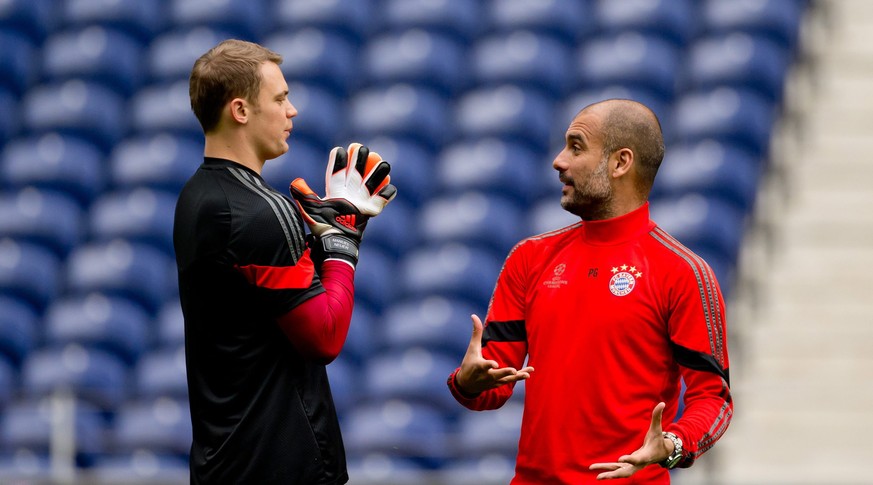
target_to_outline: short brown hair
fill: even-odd
[[[220,43],[208,51],[195,61],[189,79],[189,92],[191,107],[206,134],[217,127],[223,107],[232,99],[239,97],[256,104],[261,82],[260,66],[266,62],[281,64],[282,56],[256,43],[233,39],[229,39]]]

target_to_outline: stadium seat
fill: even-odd
[[[785,48],[763,36],[736,32],[717,36],[710,36],[698,39],[691,44],[683,77],[687,90],[706,89],[722,85],[729,85],[741,88],[750,88],[773,103],[780,104],[783,97],[784,85],[792,59]]]
[[[607,0],[596,0],[594,11],[595,22],[601,32],[612,34],[631,30],[661,36],[671,41],[678,47],[682,47],[698,33],[699,18],[698,13],[698,5],[690,0],[626,0],[618,2]]]
[[[446,378],[459,364],[463,354],[453,355],[423,347],[415,347],[390,349],[373,355],[365,364],[362,377],[368,402],[382,402],[393,399],[398,399],[413,403],[428,404],[436,407],[446,414],[461,410],[445,386]]]
[[[17,192],[0,193],[0,233],[18,240],[40,244],[52,250],[60,257],[64,257],[83,237],[82,212],[79,202],[61,193],[45,190],[40,190],[33,187],[27,187]]]
[[[284,28],[295,31],[310,27],[327,32],[335,32],[345,36],[355,43],[360,43],[372,34],[376,26],[371,22],[361,19],[373,19],[374,12],[373,0],[276,0],[274,15],[278,24]]]
[[[510,199],[477,191],[470,191],[459,193],[452,193],[433,199],[422,207],[418,220],[418,230],[421,235],[421,239],[433,243],[457,242],[489,248],[499,254],[506,254],[523,236],[520,226],[514,222],[523,219],[522,207]]]
[[[177,193],[203,162],[203,142],[180,136],[176,136],[169,133],[159,133],[151,135],[139,135],[125,139],[118,144],[109,156],[109,179],[112,186],[122,189],[130,189],[141,186]]]
[[[69,344],[63,347],[45,347],[31,353],[23,363],[21,374],[22,390],[25,397],[35,399],[48,396],[58,391],[68,392],[106,411],[111,411],[121,404],[128,394],[128,381],[127,368],[123,361],[108,352],[75,344]]]
[[[743,213],[749,214],[753,212],[760,180],[764,170],[761,161],[740,147],[710,139],[704,139],[695,143],[675,145],[669,149],[658,173],[651,195],[652,199],[675,197],[690,193],[699,193],[703,195],[717,197],[733,205]]]
[[[175,484],[187,483],[190,479],[190,471],[187,459],[176,455],[167,455],[157,454],[147,449],[140,449],[131,453],[106,455],[97,458],[91,467],[81,474],[86,477],[89,483],[96,485],[115,485],[129,483]]]
[[[90,231],[94,240],[102,241],[120,238],[148,244],[161,250],[170,256],[174,256],[173,239],[173,223],[177,194],[141,187],[134,190],[110,192],[95,200],[90,210]]]
[[[474,190],[510,198],[520,204],[529,203],[537,193],[537,188],[530,184],[539,172],[537,166],[540,162],[540,157],[523,144],[491,137],[485,137],[446,145],[436,161],[436,175],[442,192],[458,192]]]
[[[0,9],[0,28],[7,30],[15,30],[28,36],[36,43],[42,42],[48,33],[53,31],[57,26],[59,21],[56,6],[54,0],[5,0]]]
[[[481,33],[485,26],[482,20],[484,12],[480,2],[472,2],[465,0],[384,0],[381,11],[381,21],[378,25],[380,30],[400,30],[408,28],[425,28],[429,30],[438,30],[457,37],[464,42],[469,42]]]
[[[369,453],[363,450],[361,453],[351,452],[347,458],[347,466],[350,477],[354,477],[355,483],[368,484],[372,485],[389,483],[404,484],[427,484],[432,471],[422,464],[414,460],[378,452]]]
[[[346,448],[350,454],[360,456],[366,453],[382,453],[395,457],[418,458],[424,463],[439,463],[446,458],[448,428],[446,419],[440,411],[430,405],[406,402],[402,400],[387,400],[379,403],[359,405],[345,418],[343,434]]]
[[[453,460],[438,472],[439,480],[443,483],[450,483],[454,485],[493,485],[509,483],[515,475],[515,455],[505,455],[497,453],[477,453],[470,457],[459,457],[459,459]]]
[[[61,281],[59,258],[49,250],[41,246],[24,242],[17,242],[9,238],[1,238],[0,243],[0,290],[3,294],[24,300],[40,313],[49,302],[53,300],[59,293]]]
[[[320,30],[315,28],[307,27],[298,29],[277,31],[264,39],[263,45],[281,55],[283,60],[280,66],[287,80],[328,87],[338,96],[346,97],[351,90],[357,87],[361,77],[358,63],[357,46],[339,33]]]
[[[189,453],[192,440],[192,428],[189,407],[187,401],[162,397],[152,400],[142,400],[130,401],[117,409],[114,427],[111,431],[110,441],[115,452],[130,453],[140,450],[149,450],[157,454],[183,456]]]
[[[459,364],[469,342],[471,330],[470,314],[481,314],[484,319],[484,310],[473,306],[467,301],[439,296],[427,296],[423,298],[402,301],[387,307],[382,318],[382,323],[376,334],[375,343],[383,350],[388,348],[401,349],[416,347],[422,347],[438,351],[457,358]]]
[[[616,84],[631,87],[648,89],[667,103],[673,101],[676,91],[676,82],[682,59],[682,51],[663,37],[628,31],[612,35],[606,34],[592,38],[578,49],[575,58],[575,80],[581,89],[600,89]]]
[[[296,137],[297,133],[293,132],[288,140],[289,150],[284,154],[274,159],[265,162],[261,175],[266,183],[281,193],[290,196],[289,187],[290,183],[298,177],[305,179],[312,189],[321,195],[325,194],[325,173],[329,156],[329,150],[322,149],[321,144],[315,143],[309,139]]]
[[[504,255],[498,256],[492,251],[455,243],[426,246],[407,253],[401,260],[399,275],[401,292],[399,298],[418,298],[427,295],[441,295],[465,300],[484,312],[490,299],[497,276],[502,265]]]
[[[140,304],[151,314],[155,313],[172,293],[171,283],[176,279],[173,260],[160,250],[141,243],[132,243],[120,238],[106,242],[94,242],[77,247],[68,258],[65,278],[69,293],[79,295],[97,291],[108,295],[128,298]]]
[[[50,483],[52,474],[50,463],[47,453],[38,454],[28,449],[20,449],[7,453],[0,453],[0,475],[12,483]]]
[[[2,294],[0,298],[0,356],[8,360],[16,366],[20,366],[23,360],[37,345],[40,329],[40,324],[35,313],[31,307],[24,302]]]
[[[353,410],[357,403],[360,402],[361,395],[360,391],[358,365],[352,362],[342,354],[327,366],[327,371],[329,378],[331,393],[338,414],[341,419]],[[347,340],[346,348],[351,342]],[[358,313],[358,308],[356,308],[354,313]]]
[[[185,333],[184,332],[184,317],[182,312],[180,300],[171,298],[165,302],[159,311],[156,320],[156,345],[169,347],[171,346],[184,344]]]
[[[37,48],[33,41],[24,34],[2,28],[0,32],[0,45],[5,46],[0,52],[0,87],[6,87],[19,96],[25,92],[36,81],[38,73]],[[0,135],[4,134],[0,130]]]
[[[34,134],[41,134],[53,131],[78,136],[98,145],[106,153],[126,134],[128,117],[125,101],[119,93],[102,84],[75,79],[71,79],[60,83],[42,84],[32,87],[24,98],[22,106],[24,118],[24,128]],[[167,106],[161,106],[160,109],[167,110]]]
[[[132,127],[141,135],[150,135],[162,132],[167,132],[174,135],[185,136],[199,140],[203,138],[202,129],[190,107],[189,84],[187,74],[184,78],[150,85],[142,88],[133,96],[129,108]]]
[[[571,76],[567,75],[567,67],[570,63],[571,56],[569,47],[553,36],[535,33],[527,30],[517,30],[506,33],[499,33],[480,38],[472,45],[471,69],[476,86],[481,87],[511,84],[538,91],[545,96],[555,99],[562,97],[570,87]]]
[[[289,79],[289,99],[299,113],[293,119],[293,129],[290,140],[291,146],[296,141],[302,139],[325,149],[324,162],[326,164],[328,148],[342,144],[347,144],[344,136],[348,115],[343,104],[345,99],[334,95],[332,91],[323,88],[318,84],[306,84]]]
[[[160,347],[146,353],[139,359],[134,370],[134,376],[133,392],[140,399],[152,399],[160,397],[168,397],[180,399],[188,399],[187,377],[185,359],[185,349],[183,344],[167,347]]]
[[[674,128],[677,141],[692,142],[708,138],[739,145],[750,151],[754,156],[765,157],[769,154],[770,137],[774,128],[773,124],[776,108],[763,97],[748,89],[738,89],[730,87],[716,87],[711,89],[686,93],[677,99],[674,110]]]
[[[702,29],[706,33],[723,33],[740,31],[767,35],[791,51],[796,51],[802,19],[805,12],[805,2],[796,0],[707,0],[700,5]]]
[[[439,147],[449,136],[449,115],[446,99],[436,91],[411,84],[400,83],[387,86],[376,87],[360,91],[351,98],[349,109],[349,130],[360,136],[369,137],[384,135],[407,138],[431,148]]]
[[[359,366],[367,360],[376,350],[378,343],[377,333],[381,327],[381,312],[377,314],[373,306],[363,301],[355,301],[351,322],[345,343],[342,350],[341,356],[348,366]],[[356,284],[356,289],[360,287],[360,284]]]
[[[47,37],[43,50],[42,74],[48,82],[61,82],[72,79],[79,79],[99,83],[127,96],[131,95],[139,85],[143,76],[142,46],[138,40],[123,32],[96,25],[91,25],[81,29],[57,32]]]
[[[570,225],[577,223],[581,220],[580,217],[573,214],[563,209],[560,203],[560,189],[557,189],[551,196],[547,195],[533,204],[528,212],[524,222],[526,227],[525,234],[527,236],[537,235],[563,228]]]
[[[416,230],[416,208],[398,196],[384,210],[383,215],[370,219],[367,226],[362,247],[367,248],[377,248],[394,264],[407,251],[421,241],[420,236]],[[415,190],[408,186],[404,186],[400,180],[395,180],[392,175],[392,183],[407,190]]]
[[[229,32],[236,38],[253,41],[257,41],[268,31],[272,28],[274,17],[267,14],[267,2],[263,0],[233,0],[211,1],[167,0],[167,11],[170,24],[177,29],[205,26],[212,26]]]
[[[232,33],[210,26],[200,26],[191,28],[183,28],[167,31],[153,37],[144,56],[148,76],[152,83],[160,83],[173,81],[188,77],[196,60],[210,49],[222,41],[233,37]]]
[[[3,449],[16,451],[27,450],[37,456],[46,454],[50,451],[53,431],[53,416],[56,404],[50,397],[36,399],[20,400],[6,407],[0,417],[0,441]],[[72,406],[77,463],[88,466],[97,455],[106,451],[104,437],[107,423],[101,414],[101,410],[83,400],[74,400],[68,404]]]
[[[10,188],[20,188],[31,186],[63,192],[73,196],[83,207],[87,207],[90,203],[105,187],[104,156],[98,146],[78,138],[57,133],[49,133],[41,136],[21,137],[9,141],[4,150],[0,162],[0,182]]]
[[[138,0],[134,2],[125,2],[114,0],[67,0],[62,3],[60,22],[67,28],[78,28],[93,25],[99,25],[120,30],[133,35],[141,42],[149,42],[153,37],[166,28],[167,21],[165,8],[163,0]]]
[[[4,146],[5,142],[14,136],[19,132],[21,124],[21,119],[18,98],[9,90],[0,86],[0,112],[7,114],[0,119],[0,150]]]
[[[464,55],[462,43],[456,38],[447,35],[418,28],[408,30],[384,33],[369,40],[364,49],[362,66],[366,83],[370,85],[388,85],[398,83],[410,83],[438,90],[445,96],[452,96],[466,87],[469,83],[467,61]]]
[[[487,5],[487,15],[491,29],[498,32],[504,32],[520,30],[529,30],[559,37],[568,44],[576,44],[583,41],[597,26],[596,22],[583,21],[579,19],[590,19],[593,15],[591,0],[488,0]]]
[[[64,297],[52,303],[46,311],[44,322],[44,338],[47,345],[61,347],[73,343],[110,352],[130,366],[136,362],[149,345],[151,339],[150,322],[147,314],[137,305],[125,299],[108,297],[97,292],[81,297]]]
[[[523,409],[523,404],[518,400],[513,398],[498,409],[479,413],[465,412],[459,417],[457,439],[454,452],[459,456],[467,456],[493,453],[504,456],[514,457],[518,449]]]
[[[398,188],[397,198],[410,202],[414,208],[419,205],[430,197],[436,192],[437,184],[433,175],[434,153],[430,146],[408,139],[378,134],[372,137],[359,137],[353,133],[351,139],[360,139],[362,143],[378,153],[391,164],[391,180]]]
[[[553,113],[553,105],[546,97],[536,91],[526,90],[511,84],[505,84],[500,86],[475,89],[467,92],[458,100],[453,117],[452,124],[457,126],[456,131],[466,137],[475,138],[490,136],[526,143],[536,152],[544,152],[549,148],[550,130]]]
[[[397,290],[397,281],[388,275],[395,274],[396,260],[383,249],[374,244],[362,244],[360,250],[360,257],[355,273],[355,301],[361,301],[373,308],[377,313],[381,313],[382,309],[396,298]]]
[[[5,407],[17,393],[18,389],[17,376],[18,373],[13,362],[0,353],[0,407]]]

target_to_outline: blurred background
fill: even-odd
[[[345,350],[328,368],[344,434],[352,484],[506,484],[512,476],[524,387],[499,412],[473,413],[453,402],[444,380],[460,362],[470,336],[470,313],[484,315],[501,262],[517,240],[576,222],[559,206],[560,184],[550,164],[575,113],[587,104],[610,97],[632,98],[650,106],[662,120],[668,151],[651,198],[653,219],[711,263],[728,303],[735,419],[723,440],[691,469],[673,472],[679,484],[869,484],[865,462],[873,453],[873,378],[871,297],[873,173],[868,162],[873,131],[871,32],[873,3],[853,0],[0,0],[0,483],[186,483],[191,430],[184,367],[183,332],[172,244],[173,211],[177,193],[202,160],[202,137],[188,100],[188,75],[195,58],[226,37],[256,41],[282,54],[291,100],[299,110],[287,155],[267,163],[262,176],[281,192],[298,175],[319,186],[330,147],[360,140],[391,162],[399,196],[369,227],[361,251],[354,318]]]

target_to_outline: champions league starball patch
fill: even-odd
[[[610,271],[614,274],[609,281],[609,289],[611,293],[617,296],[625,296],[633,291],[636,285],[636,279],[641,277],[642,273],[633,266],[623,265],[619,267],[613,267]]]

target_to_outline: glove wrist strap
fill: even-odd
[[[332,258],[343,259],[352,263],[353,266],[357,264],[359,250],[358,243],[352,239],[344,235],[338,234],[328,234],[319,238],[320,243],[326,258]]]

